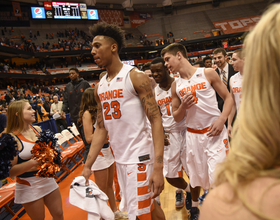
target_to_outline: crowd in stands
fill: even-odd
[[[11,70],[21,70],[23,75],[24,74],[28,74],[27,73],[28,70],[32,70],[41,71],[47,75],[49,74],[48,69],[64,68],[68,68],[69,65],[75,65],[77,68],[83,66],[81,65],[90,62],[92,63],[92,60],[88,61],[83,59],[84,58],[78,59],[74,57],[75,58],[72,58],[70,64],[66,59],[62,58],[50,59],[46,59],[44,58],[39,61],[37,61],[34,63],[27,64],[29,63],[18,64],[15,62],[9,62],[6,60],[2,59],[2,61],[0,58],[0,73],[8,73],[10,69]]]
[[[32,30],[29,31],[29,39],[22,33],[20,37],[21,42],[16,41],[14,42],[11,35],[12,31],[9,31],[9,35],[5,34],[7,31],[6,27],[0,31],[3,33],[1,38],[0,36],[0,45],[8,46],[17,49],[19,49],[30,52],[38,52],[46,50],[63,48],[63,50],[70,49],[68,50],[81,49],[85,49],[90,46],[92,39],[93,38],[86,34],[83,30],[78,30],[76,27],[73,31],[72,29],[67,30],[66,28],[64,32],[61,31],[57,32],[56,36],[58,40],[57,43],[50,43],[49,41],[45,42],[36,42],[39,35],[40,37],[40,32],[38,29],[36,34],[32,35]],[[46,40],[55,39],[55,35],[52,33],[46,33]],[[10,29],[13,30],[13,28]]]
[[[0,45],[8,46],[14,48],[23,50],[31,52],[38,52],[52,50],[56,49],[71,50],[79,50],[90,49],[92,38],[84,31],[76,28],[57,32],[56,35],[53,33],[46,33],[46,43],[44,40],[40,42],[36,40],[40,35],[39,29],[34,35],[30,29],[29,34],[29,39],[26,38],[24,34],[21,34],[21,42],[15,41],[13,40],[11,35],[13,28],[9,29],[9,34],[10,35],[6,34],[7,28],[1,29],[2,35],[0,38]],[[168,44],[180,41],[186,41],[186,38],[175,39],[174,35],[171,31],[167,33],[166,38],[160,38],[152,40],[148,40],[149,36],[145,33],[139,36],[140,44],[142,46],[151,46],[168,45]],[[223,45],[221,40],[217,41],[201,43],[199,44],[193,44],[189,46],[188,51],[193,51],[206,49],[210,47],[215,48]],[[227,39],[229,44],[232,45],[240,43],[240,39],[235,37]],[[135,39],[133,33],[126,33],[125,36],[126,40]],[[57,39],[57,43],[53,42],[53,39]],[[134,45],[136,47],[138,46]]]
[[[53,96],[57,96],[60,101],[64,100],[63,99],[63,92],[60,88],[52,86],[49,87],[44,85],[37,85],[24,84],[20,85],[16,86],[18,87],[11,86],[7,86],[7,90],[6,91],[1,93],[0,96],[0,113],[2,113],[6,114],[7,110],[8,107],[11,101],[25,99],[29,100],[33,109],[40,115],[44,114],[40,111],[40,109],[42,109],[37,107],[38,103],[43,105],[44,107],[45,101],[45,97],[49,97],[50,103],[54,102],[53,101]],[[50,109],[46,107],[46,108],[47,109],[49,114]]]
[[[63,91],[59,87],[53,86],[37,85],[26,84],[23,84],[15,86],[8,85],[6,91],[1,93],[0,98],[0,104],[5,106],[9,105],[10,101],[23,99],[23,98],[27,99],[31,101],[34,98],[40,94],[43,96],[46,94],[53,95],[57,95],[60,97],[64,96],[63,95]]]

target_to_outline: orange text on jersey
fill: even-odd
[[[103,93],[99,94],[99,97],[100,101],[104,101],[113,99],[118,98],[123,98],[123,89],[116,89],[118,90],[113,90],[107,91]]]
[[[233,93],[240,93],[241,91],[241,87],[233,87]]]
[[[196,84],[195,85],[186,87],[180,90],[179,93],[182,97],[188,92],[192,91],[193,90],[200,90],[208,88],[206,87],[206,83],[204,82]]]
[[[172,97],[170,96],[168,97],[166,97],[157,101],[158,105],[160,106],[164,105],[169,104],[172,102]]]

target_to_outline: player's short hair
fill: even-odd
[[[153,64],[162,63],[164,67],[165,62],[163,58],[161,57],[156,57],[156,58],[152,60],[151,64]]]
[[[213,52],[213,54],[222,53],[225,57],[227,55],[227,51],[226,53],[225,49],[221,48],[216,48]]]
[[[161,56],[163,57],[167,52],[175,56],[178,52],[182,52],[180,53],[186,58],[188,58],[187,54],[187,50],[186,50],[185,46],[181,45],[183,44],[175,43],[173,43],[164,48],[161,52]]]
[[[198,64],[200,68],[201,67],[205,67],[204,62],[199,60],[197,61],[193,64],[193,66]]]
[[[109,37],[115,41],[117,43],[118,47],[118,53],[120,53],[121,49],[126,46],[125,45],[124,31],[118,26],[112,24],[108,24],[104,22],[102,22],[89,27],[89,31],[92,36],[94,37],[98,35]]]
[[[244,57],[244,54],[242,49],[238,49],[233,52],[234,55],[234,53],[238,55],[237,56],[241,59],[245,58]]]
[[[141,70],[144,72],[144,71],[149,70],[150,70],[150,68],[151,62],[148,62],[143,65]]]
[[[211,60],[212,62],[212,57],[208,56],[207,56],[203,58],[203,62],[204,64],[206,60]]]

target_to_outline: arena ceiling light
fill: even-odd
[[[85,0],[85,3],[89,6],[95,6],[96,2],[96,0]]]
[[[125,0],[122,4],[123,8],[132,7],[133,5],[133,4],[132,0]]]
[[[163,0],[162,5],[164,6],[168,6],[172,5],[172,0]]]

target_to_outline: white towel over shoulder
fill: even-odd
[[[98,188],[98,186],[91,180],[89,180],[89,184],[87,187],[85,184],[85,178],[82,176],[78,176],[80,177],[77,177],[72,181],[70,190],[69,201],[72,205],[76,206],[88,212],[88,220],[100,220],[100,217],[105,220],[114,220],[114,214],[111,209],[107,204],[108,198],[106,194]]]

